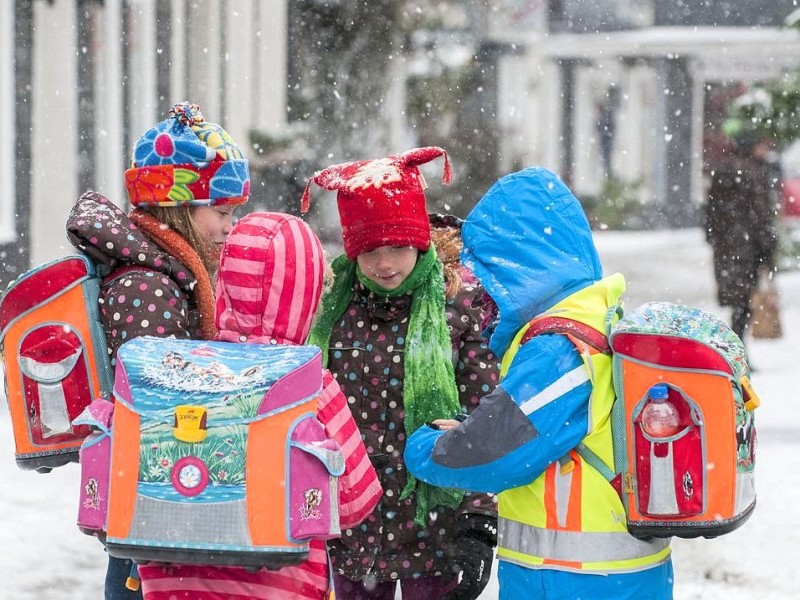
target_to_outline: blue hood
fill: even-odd
[[[502,177],[492,186],[466,218],[462,228],[463,248],[461,256],[463,262],[477,277],[499,308],[499,321],[490,341],[490,347],[499,356],[503,356],[514,336],[524,324],[568,296],[602,278],[602,266],[594,244],[590,227],[579,201],[555,174],[545,168],[530,168]]]

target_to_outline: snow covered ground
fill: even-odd
[[[758,507],[750,521],[731,534],[714,540],[675,540],[673,544],[676,575],[675,600],[753,600],[781,600],[798,596],[792,564],[800,546],[800,404],[792,394],[800,373],[800,272],[782,273],[777,279],[781,295],[784,338],[772,341],[748,340],[754,371],[753,384],[763,400],[756,417],[759,438],[757,470]],[[13,443],[7,411],[0,410],[0,519],[0,597],[12,600],[64,600],[101,598],[106,555],[97,541],[80,533],[74,524],[77,511],[78,466],[73,464],[44,475],[18,470],[13,459]],[[715,304],[709,252],[699,229],[677,231],[597,233],[596,237],[607,272],[622,271],[628,279],[627,306],[658,299],[676,301],[710,310],[727,319],[729,314]],[[481,598],[497,598],[497,582],[494,578]]]

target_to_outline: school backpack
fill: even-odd
[[[307,560],[309,539],[327,539],[340,535],[338,512],[338,477],[344,472],[344,457],[337,443],[328,437],[316,417],[317,399],[322,387],[321,351],[314,346],[282,346],[140,337],[124,343],[118,350],[113,396],[114,404],[99,402],[91,404],[77,421],[93,425],[95,432],[85,440],[81,451],[81,482],[78,527],[86,533],[103,537],[108,552],[115,557],[144,561],[278,568]]]
[[[754,509],[756,497],[754,479],[756,433],[753,412],[760,402],[749,382],[749,369],[743,343],[725,323],[706,311],[666,302],[646,303],[617,321],[607,337],[581,322],[557,317],[535,318],[526,337],[551,332],[566,334],[581,352],[589,349],[612,354],[612,376],[616,398],[610,415],[615,463],[611,469],[584,444],[576,449],[580,456],[607,478],[619,493],[626,512],[628,532],[641,539],[656,537],[711,538],[733,531],[748,519]],[[678,416],[671,429],[661,421],[649,422],[650,405],[669,403]]]
[[[93,262],[83,254],[60,258],[30,270],[11,282],[0,300],[0,350],[2,354],[6,395],[14,435],[16,464],[22,469],[43,472],[76,460],[82,440],[91,432],[89,427],[71,423],[95,397],[110,393],[112,376],[105,335],[100,320],[98,303],[101,279]]]

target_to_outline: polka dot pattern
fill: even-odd
[[[108,266],[111,273],[104,282],[100,300],[100,313],[113,361],[118,347],[127,340],[144,335],[163,337],[198,338],[200,323],[193,292],[195,279],[192,273],[175,258],[170,256],[154,241],[133,225],[126,213],[97,192],[86,192],[77,202],[69,216],[67,226],[69,240],[80,250],[90,255],[96,262]]]
[[[329,366],[344,392],[384,491],[383,499],[370,517],[355,529],[345,531],[341,539],[329,542],[332,562],[337,571],[354,580],[361,580],[369,573],[380,582],[449,572],[448,546],[455,533],[455,510],[440,510],[431,514],[428,526],[420,529],[413,522],[415,507],[413,499],[399,500],[406,481],[406,471],[403,459],[406,437],[404,425],[403,386],[404,374],[403,361],[411,302],[411,295],[388,299],[371,293],[357,282],[353,301],[333,330],[330,341]],[[480,398],[494,388],[498,380],[498,362],[480,335],[480,317],[471,304],[476,291],[464,288],[445,306],[453,348],[453,363],[462,406],[468,411],[476,406]],[[491,496],[472,493],[465,498],[461,511],[496,514],[496,508]]]

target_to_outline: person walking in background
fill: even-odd
[[[618,87],[612,85],[607,88],[605,97],[596,103],[596,114],[595,127],[599,142],[600,155],[602,162],[604,177],[609,179],[614,177],[612,162],[617,118],[617,113],[620,102],[620,92]]]
[[[735,124],[728,122],[728,130],[733,135],[727,136],[719,132],[709,137],[706,156],[706,171],[709,182],[707,200],[704,208],[706,238],[712,249],[718,304],[732,308],[731,328],[743,340],[751,315],[751,299],[759,284],[759,276],[764,271],[774,273],[777,242],[776,218],[778,205],[775,192],[778,175],[770,144],[736,129]]]
[[[335,284],[325,296],[309,342],[322,348],[324,359],[343,389],[385,493],[379,505],[362,525],[329,542],[337,599],[394,599],[398,580],[404,599],[415,600],[439,599],[452,592],[454,598],[476,598],[489,580],[496,536],[496,507],[491,496],[426,485],[408,474],[402,457],[407,436],[432,418],[452,418],[475,407],[479,397],[492,389],[497,381],[497,362],[480,335],[479,308],[471,306],[479,289],[459,283],[460,268],[448,268],[446,278],[432,242],[423,181],[417,166],[444,155],[446,183],[451,176],[445,150],[429,146],[382,159],[334,165],[316,174],[306,187],[301,208],[307,211],[310,182],[336,192],[345,253],[334,260]]]
[[[248,200],[250,183],[248,163],[238,146],[222,128],[205,120],[197,105],[183,102],[173,107],[168,118],[144,133],[135,144],[131,168],[125,172],[125,183],[133,209],[127,214],[97,192],[87,191],[76,202],[67,220],[67,233],[71,243],[108,272],[100,295],[100,314],[113,364],[118,349],[126,340],[145,335],[186,339],[215,339],[213,275],[216,271],[221,247],[232,227],[234,209]],[[105,585],[105,600],[141,599],[141,593],[127,588],[125,583],[131,575],[132,562],[109,556]]]
[[[580,321],[605,336],[609,308],[617,304],[626,284],[619,273],[605,278],[589,225],[579,201],[555,174],[543,168],[529,168],[502,178],[493,185],[466,218],[462,229],[463,243],[462,260],[486,289],[491,349],[502,358],[500,383],[463,422],[437,419],[413,432],[405,447],[406,466],[413,475],[429,484],[498,494],[498,577],[501,599],[591,600],[671,600],[674,580],[668,539],[639,540],[628,534],[624,507],[616,488],[575,449],[583,444],[609,466],[614,464],[610,418],[614,397],[610,355],[602,352],[580,354],[569,337],[559,332],[527,336],[531,320],[544,314]]]
[[[298,345],[305,343],[323,291],[323,279],[326,268],[322,246],[310,227],[297,217],[279,213],[250,213],[237,222],[223,247],[217,284],[216,323],[221,341],[267,344]],[[143,565],[139,567],[145,600],[228,600],[239,599],[322,600],[329,597],[331,580],[325,542],[321,540],[310,540],[308,558],[304,563],[271,571],[265,568],[255,570],[236,567],[181,565]],[[341,389],[326,369],[323,374],[323,388],[318,400],[317,416],[329,437],[338,443],[345,455],[345,470],[339,481],[339,520],[342,530],[356,527],[373,511],[382,494],[376,473],[368,459],[361,437]]]

